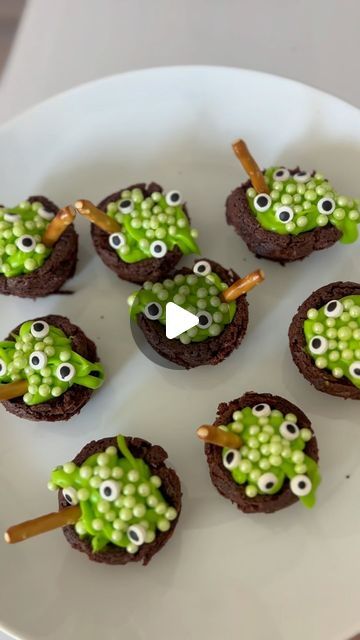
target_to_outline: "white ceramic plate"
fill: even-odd
[[[360,530],[359,403],[329,397],[314,390],[298,373],[288,352],[287,325],[298,305],[314,289],[336,279],[359,279],[359,245],[339,245],[285,268],[262,260],[268,280],[249,295],[250,325],[242,347],[220,366],[170,372],[149,362],[137,350],[130,335],[126,298],[135,287],[119,281],[100,261],[91,246],[88,223],[79,220],[80,259],[76,276],[69,285],[76,295],[51,297],[37,302],[1,297],[0,336],[20,322],[40,314],[57,313],[67,315],[95,340],[107,372],[107,382],[78,416],[64,424],[29,423],[1,411],[0,494],[0,528],[54,509],[57,500],[45,487],[52,467],[69,459],[89,440],[120,432],[142,436],[165,447],[183,482],[183,512],[174,538],[146,569],[141,566],[111,567],[94,564],[70,548],[60,530],[12,547],[0,542],[0,620],[4,629],[26,640],[101,639],[189,639],[303,640],[345,640],[360,629],[358,601],[360,582],[359,534]],[[97,201],[118,188],[137,181],[155,179],[168,189],[178,188],[185,194],[204,254],[244,274],[260,264],[225,222],[223,204],[228,193],[245,178],[230,148],[233,138],[245,136],[258,161],[264,166],[275,163],[320,169],[344,194],[359,195],[360,113],[355,108],[306,86],[268,75],[226,68],[186,67],[158,69],[115,76],[67,92],[33,109],[0,129],[1,201],[13,205],[31,194],[43,193],[62,206],[81,196]],[[239,396],[248,389],[281,394],[300,406],[311,418],[319,439],[323,480],[315,510],[309,511],[299,504],[271,516],[244,516],[213,490],[201,445],[194,435],[197,425],[213,420],[219,402]]]

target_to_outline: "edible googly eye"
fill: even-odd
[[[15,243],[19,250],[23,252],[24,253],[29,253],[35,250],[36,244],[35,240],[32,236],[28,235],[23,235],[17,239]]]
[[[151,255],[156,258],[161,258],[165,256],[167,252],[167,246],[164,241],[158,240],[157,240],[152,242],[149,248],[150,252]]]
[[[325,306],[324,312],[327,317],[333,317],[335,318],[340,317],[343,312],[344,308],[342,303],[338,300],[330,300]]]
[[[45,353],[41,351],[35,351],[30,354],[29,361],[29,365],[35,370],[40,370],[46,367],[47,363],[47,357]]]
[[[278,482],[278,478],[273,473],[269,472],[264,474],[263,474],[259,477],[258,482],[258,486],[261,491],[265,493],[270,493]]]
[[[299,430],[298,426],[294,423],[286,421],[283,421],[279,428],[280,435],[284,438],[289,441],[292,441],[298,438],[299,434]]]
[[[9,213],[5,213],[4,216],[4,220],[10,223],[12,223],[17,222],[21,220],[21,216],[17,214]]]
[[[273,179],[277,180],[278,181],[283,181],[288,180],[290,176],[290,172],[285,168],[280,168],[276,170],[273,175]]]
[[[356,379],[360,379],[360,361],[354,361],[349,367],[349,372],[352,377]]]
[[[306,496],[311,492],[312,488],[312,484],[309,478],[305,475],[297,475],[290,480],[290,488],[293,494],[299,497]]]
[[[134,205],[131,199],[124,199],[119,202],[118,207],[120,212],[124,214],[130,214],[134,209]]]
[[[115,250],[126,243],[125,237],[122,233],[118,232],[109,235],[108,241],[110,246]]]
[[[212,269],[210,263],[205,260],[201,260],[197,262],[196,262],[193,267],[193,273],[200,276],[206,276],[211,273]]]
[[[47,209],[41,208],[39,209],[38,209],[37,213],[41,218],[45,220],[50,221],[55,217],[55,214],[52,212],[45,210]]]
[[[206,311],[200,311],[196,314],[199,319],[199,328],[204,329],[206,329],[210,327],[213,321],[210,313]]]
[[[266,211],[271,207],[272,201],[271,197],[267,194],[265,193],[261,193],[256,195],[253,202],[255,209],[260,212],[264,212]]]
[[[4,360],[0,358],[0,377],[3,377],[7,372],[7,366]]]
[[[284,224],[288,223],[289,222],[293,219],[294,215],[293,209],[289,206],[284,205],[279,207],[276,211],[275,216],[278,221]]]
[[[79,504],[78,503],[77,491],[72,487],[67,487],[62,490],[62,492],[63,496],[68,503],[68,504],[73,505]]]
[[[317,355],[321,355],[325,353],[328,349],[328,341],[325,337],[321,336],[315,336],[310,340],[309,347],[309,348],[312,354]]]
[[[127,535],[130,541],[135,544],[135,545],[140,546],[145,543],[145,538],[146,532],[145,528],[140,525],[134,524],[135,525],[130,525],[127,530]]]
[[[56,370],[55,374],[58,379],[63,382],[69,382],[75,377],[76,373],[75,367],[71,364],[71,363],[67,362],[59,365]]]
[[[271,411],[271,409],[269,405],[265,403],[259,403],[252,408],[252,414],[257,417],[266,417],[270,415]]]
[[[332,198],[326,197],[322,197],[317,204],[317,208],[320,213],[323,214],[328,215],[332,214],[335,209],[336,205],[334,200]]]
[[[115,480],[106,480],[101,483],[99,488],[99,492],[102,499],[111,502],[115,501],[119,497],[120,491],[120,483]]]
[[[170,206],[177,206],[181,204],[181,196],[180,192],[176,190],[172,190],[167,193],[165,197],[166,203]]]
[[[311,177],[311,175],[309,172],[301,171],[297,171],[293,176],[293,178],[296,182],[301,183],[305,183],[309,181]]]
[[[234,449],[228,449],[223,455],[222,459],[223,461],[223,465],[229,470],[231,470],[237,468],[239,464],[241,457],[240,453],[238,450]]]
[[[155,302],[149,302],[144,309],[144,313],[147,318],[151,320],[157,320],[161,317],[163,312],[162,307],[159,303]]]
[[[32,323],[30,330],[33,337],[41,339],[45,337],[49,334],[49,326],[47,322],[40,320],[39,320]]]

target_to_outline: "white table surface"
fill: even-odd
[[[28,0],[12,52],[0,84],[0,123],[40,101],[80,83],[118,72],[146,67],[181,64],[212,64],[250,68],[265,71],[299,80],[336,95],[360,107],[359,53],[360,0],[258,0],[252,1],[236,0]],[[0,640],[7,640],[8,636],[0,632]]]

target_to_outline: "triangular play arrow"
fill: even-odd
[[[195,315],[172,302],[166,303],[166,336],[169,340],[177,337],[184,332],[199,324],[199,318]]]

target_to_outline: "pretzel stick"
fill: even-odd
[[[197,434],[200,439],[206,443],[213,444],[217,446],[238,449],[242,446],[242,441],[240,437],[234,433],[226,431],[214,426],[204,425],[197,429]]]
[[[85,217],[98,227],[110,234],[122,231],[119,223],[115,220],[96,207],[91,201],[85,199],[76,201],[74,206],[79,212],[79,213]]]
[[[259,284],[264,280],[265,276],[263,270],[256,270],[243,278],[236,281],[227,289],[221,293],[221,297],[225,302],[229,302],[233,301],[237,299],[248,292],[254,287]]]
[[[270,191],[262,172],[255,160],[250,153],[245,142],[240,139],[233,143],[232,147],[235,153],[249,177],[254,188],[259,193],[269,193]]]
[[[81,508],[77,505],[75,506],[67,507],[60,511],[47,514],[31,520],[26,521],[11,527],[4,533],[4,538],[7,543],[11,544],[23,541],[31,537],[65,526],[75,524],[81,515]]]
[[[46,229],[42,238],[42,242],[46,247],[51,248],[59,239],[69,225],[74,221],[76,213],[72,206],[67,206],[59,211],[49,224]]]
[[[16,381],[8,383],[0,384],[0,402],[13,399],[19,397],[23,395],[27,392],[28,388],[28,384],[27,380],[19,380],[21,381]]]

